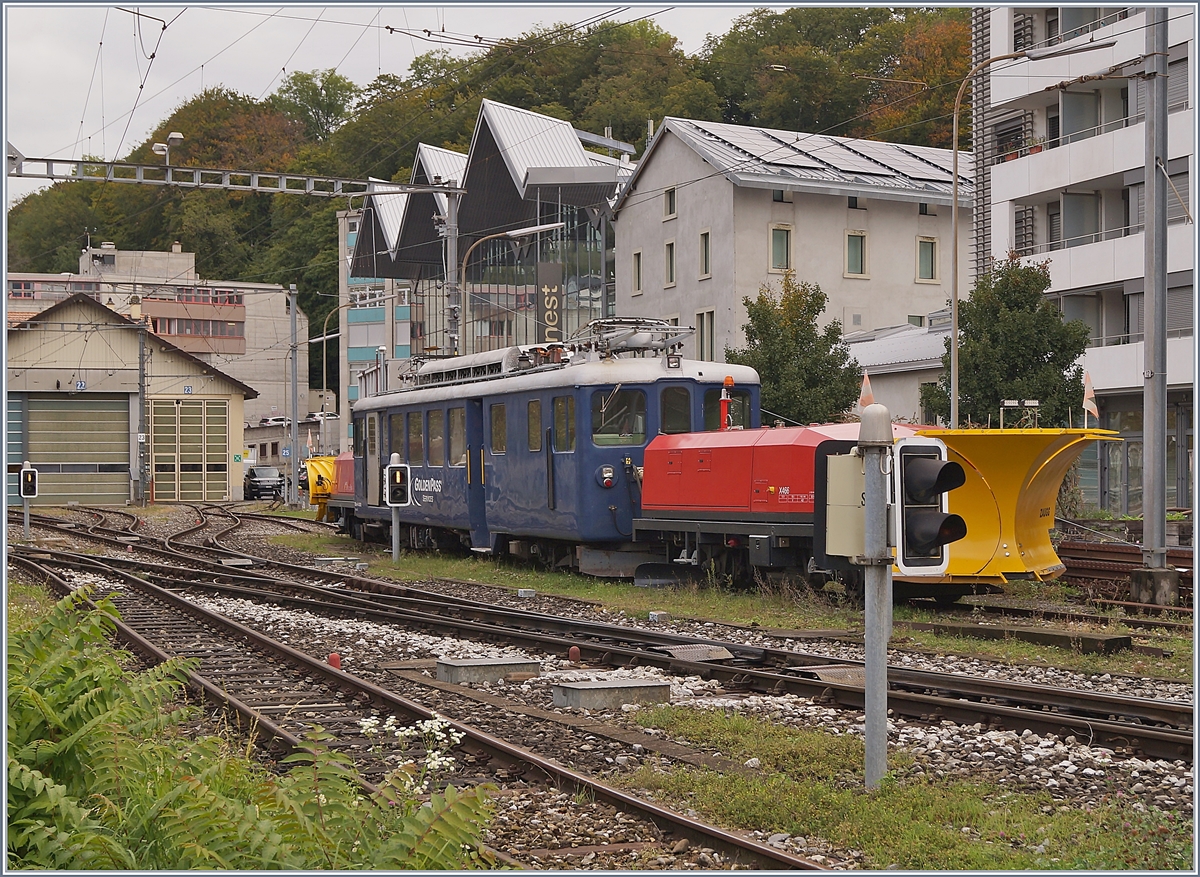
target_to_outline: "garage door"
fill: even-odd
[[[223,501],[230,498],[229,475],[228,400],[151,400],[151,467],[154,501],[202,502]]]
[[[70,501],[96,505],[125,504],[131,495],[129,415],[130,396],[123,394],[84,394],[70,396],[29,394],[27,404],[27,441],[26,456],[39,471],[39,496],[34,502],[40,505],[61,505]]]

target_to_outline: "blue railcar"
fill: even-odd
[[[400,389],[360,399],[353,406],[355,506],[348,522],[354,536],[390,527],[391,511],[383,502],[383,470],[393,452],[409,465],[412,505],[399,511],[403,544],[416,548],[461,544],[482,553],[540,557],[546,563],[602,575],[630,576],[638,563],[661,559],[661,546],[632,543],[633,520],[640,515],[640,476],[645,446],[657,435],[719,429],[722,391],[730,378],[729,426],[758,428],[760,380],[752,368],[691,360],[672,352],[690,330],[651,320],[611,319],[590,324],[583,337],[561,344],[517,347],[422,363]]]

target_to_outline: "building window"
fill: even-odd
[[[918,254],[917,263],[917,279],[925,281],[937,281],[936,239],[930,238],[919,238],[917,242]]]
[[[925,317],[918,315],[908,315],[907,320],[910,325],[920,327],[924,327],[925,323]]]
[[[665,245],[665,262],[664,285],[668,287],[674,286],[676,282],[675,263],[675,241],[668,241]]]
[[[786,226],[772,226],[771,231],[771,253],[770,270],[775,271],[786,271],[791,267],[790,260],[790,251],[791,229]]]
[[[272,442],[270,446],[270,454],[272,458],[279,456],[279,442]]]
[[[711,276],[711,235],[709,231],[700,232],[699,247],[699,269],[700,279],[705,279]]]
[[[697,333],[696,331],[697,359],[701,361],[715,361],[715,339],[714,318],[715,314],[713,309],[697,313],[696,317]]]
[[[846,261],[845,274],[852,276],[867,276],[867,268],[866,231],[847,231],[846,238]]]
[[[932,209],[930,204],[923,202],[919,202],[918,207],[919,215],[928,216],[932,216],[936,215],[935,211]]]
[[[357,233],[359,224],[357,219],[352,219],[348,221],[347,229],[349,234]]]
[[[643,292],[642,269],[642,255],[641,251],[635,251],[633,255],[632,272],[633,288],[632,295],[639,295]]]
[[[858,199],[857,196],[847,196],[847,207],[850,209],[859,209]]]
[[[774,202],[781,203],[792,203],[792,191],[779,189],[781,190],[772,190],[772,198]]]
[[[34,298],[33,281],[10,281],[9,286],[9,296],[15,298]]]
[[[664,219],[674,218],[677,214],[676,195],[676,189],[674,187],[664,190]]]

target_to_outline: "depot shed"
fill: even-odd
[[[7,330],[7,423],[8,503],[19,503],[14,469],[27,459],[39,472],[39,497],[32,502],[42,505],[83,504],[107,505],[138,501],[216,501],[241,499],[244,400],[257,397],[257,391],[151,333],[145,324],[120,315],[85,294],[77,294]],[[145,399],[145,422],[139,418],[139,399]]]

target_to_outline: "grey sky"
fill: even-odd
[[[701,3],[689,5],[427,4],[371,6],[328,4],[269,6],[232,3],[216,6],[113,6],[98,4],[4,4],[5,136],[26,157],[73,158],[88,154],[114,159],[125,155],[177,107],[204,88],[219,84],[260,99],[275,90],[286,73],[334,67],[361,86],[383,73],[404,74],[414,56],[442,46],[460,55],[479,47],[475,36],[491,39],[516,36],[538,25],[585,23],[597,17],[628,21],[647,16],[680,40],[689,54],[699,51],[707,33],[724,33],[734,19],[755,5]],[[6,204],[44,185],[34,180],[7,180]],[[387,26],[414,34],[388,33]]]

